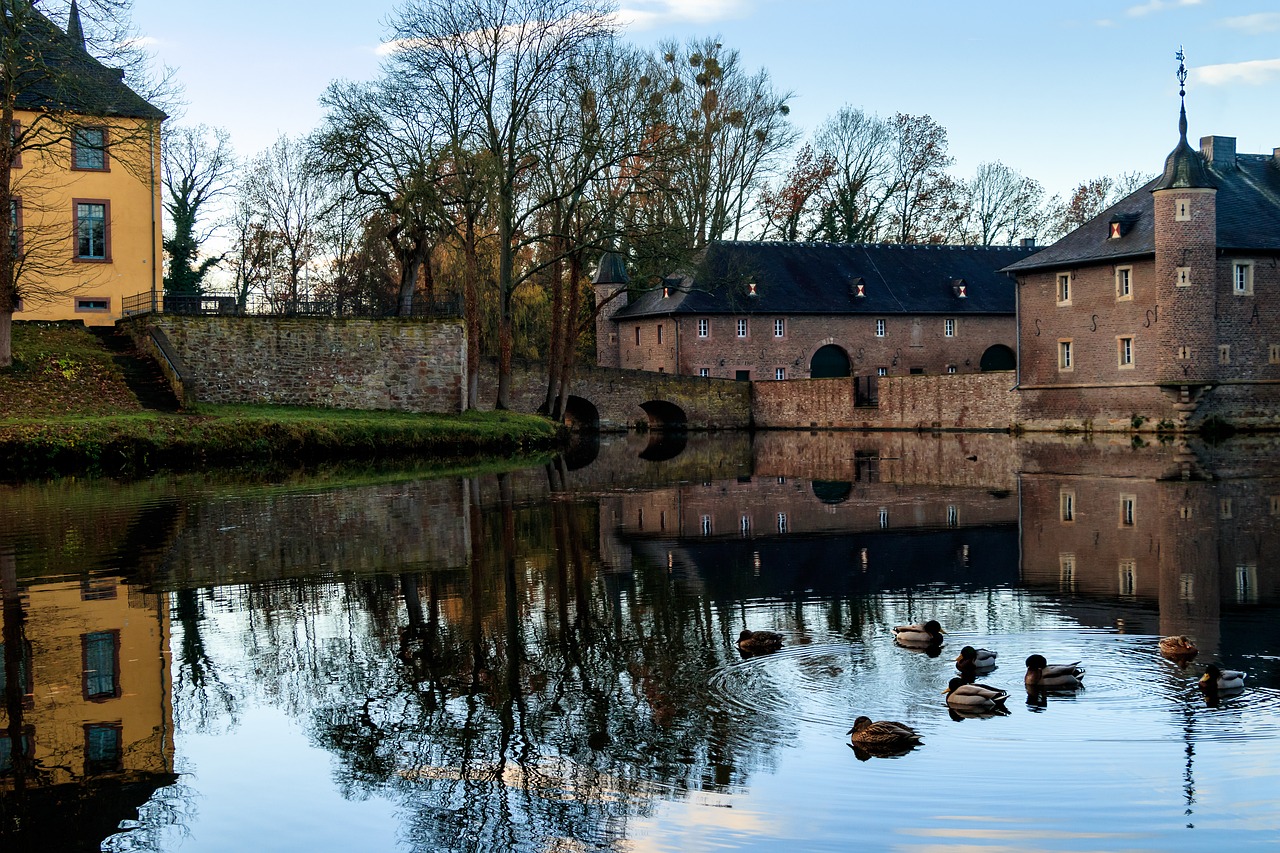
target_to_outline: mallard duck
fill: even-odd
[[[947,689],[943,692],[947,695],[947,704],[960,709],[980,711],[1002,708],[1009,694],[1005,691],[975,683],[965,683],[961,677],[951,678]]]
[[[872,751],[881,747],[896,747],[913,745],[921,742],[921,736],[911,727],[895,721],[872,721],[869,717],[859,716],[848,733],[852,744]]]
[[[976,648],[972,646],[964,646],[955,660],[957,669],[963,673],[966,669],[971,668],[979,670],[990,670],[996,666],[997,653],[991,650]]]
[[[1245,673],[1233,670],[1223,670],[1215,664],[1209,664],[1199,682],[1202,688],[1209,689],[1215,689],[1221,692],[1238,691],[1244,688]]]
[[[1198,649],[1192,640],[1184,635],[1163,637],[1159,641],[1159,651],[1167,657],[1178,659],[1187,659],[1195,657],[1198,653]]]
[[[778,651],[783,646],[783,638],[780,634],[769,631],[758,631],[744,630],[740,633],[737,643],[738,650],[745,656],[758,656]]]
[[[924,646],[941,645],[945,633],[936,620],[930,620],[924,623],[896,626],[892,629],[897,642],[907,645]]]
[[[1082,686],[1082,680],[1085,670],[1079,666],[1079,661],[1064,665],[1050,665],[1042,655],[1034,654],[1026,658],[1027,672],[1024,680],[1026,686],[1031,689],[1070,689]]]

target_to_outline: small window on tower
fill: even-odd
[[[1190,198],[1180,198],[1175,200],[1175,217],[1176,221],[1190,221],[1191,217],[1190,210]]]
[[[1189,287],[1191,284],[1191,271],[1190,267],[1182,266],[1177,268],[1176,273],[1176,286],[1181,287]]]

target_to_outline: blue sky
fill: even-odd
[[[1176,49],[1183,44],[1191,70],[1187,102],[1191,136],[1236,135],[1240,152],[1267,153],[1280,145],[1280,13],[1276,0],[1075,0],[867,2],[860,0],[621,0],[627,38],[644,47],[665,39],[714,34],[739,51],[747,68],[767,67],[779,89],[794,92],[792,118],[806,133],[846,103],[886,116],[898,111],[930,115],[948,130],[957,176],[969,177],[980,162],[998,160],[1064,194],[1082,179],[1134,170],[1156,172],[1177,140]],[[163,61],[177,68],[189,102],[183,122],[226,126],[241,156],[258,152],[282,133],[301,134],[314,128],[322,115],[316,100],[332,79],[368,79],[378,74],[378,52],[395,0],[219,0],[135,0],[134,21]]]

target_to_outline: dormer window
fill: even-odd
[[[662,298],[665,299],[669,298],[669,287],[663,287],[662,292]]]
[[[755,281],[751,281],[747,283],[748,291],[748,295],[752,297],[757,296],[757,285]]]
[[[855,298],[865,298],[865,285],[861,283],[855,284]]]
[[[1108,239],[1118,239],[1127,235],[1139,218],[1138,214],[1128,213],[1121,213],[1113,216],[1109,222],[1109,228]]]
[[[967,298],[967,283],[962,279],[956,279],[952,281],[952,287],[953,293],[956,298]]]

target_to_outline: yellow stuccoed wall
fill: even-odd
[[[72,171],[70,143],[55,146],[46,151],[23,151],[20,166],[12,168],[13,194],[20,198],[26,273],[20,273],[18,283],[20,295],[43,278],[42,288],[61,291],[48,302],[22,295],[22,311],[14,313],[14,320],[82,320],[88,325],[109,325],[122,317],[122,299],[155,289],[162,292],[162,218],[160,175],[160,125],[134,119],[115,119],[108,123],[87,116],[85,126],[107,126],[109,171]],[[109,262],[73,262],[75,250],[72,199],[109,199]],[[109,298],[108,311],[76,311],[76,297]],[[27,127],[36,116],[19,111],[14,118]]]

